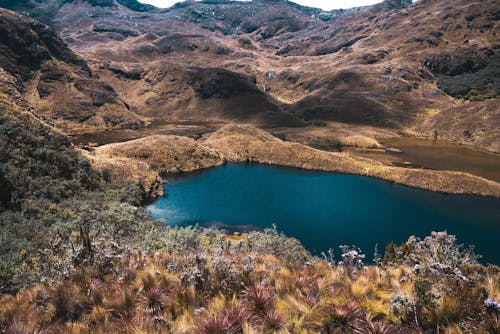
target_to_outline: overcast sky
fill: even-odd
[[[325,10],[339,9],[343,8],[344,9],[354,7],[367,5],[371,5],[376,3],[383,2],[380,0],[293,0],[293,2],[303,5],[312,7],[321,8]],[[164,8],[169,7],[178,2],[181,2],[178,0],[138,0],[139,2],[151,4],[157,7]]]

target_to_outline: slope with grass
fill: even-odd
[[[499,268],[494,266],[486,267],[476,264],[473,253],[457,245],[455,237],[442,233],[435,233],[423,240],[412,237],[400,247],[389,245],[384,258],[376,257],[377,264],[363,267],[364,255],[354,248],[342,246],[340,259],[336,260],[331,249],[322,259],[312,258],[294,241],[283,237],[271,230],[263,233],[251,233],[243,240],[231,242],[213,230],[180,229],[167,231],[154,237],[161,251],[152,257],[138,252],[121,259],[115,258],[102,268],[82,268],[68,278],[49,287],[39,286],[20,291],[16,297],[5,295],[0,297],[0,326],[11,332],[65,332],[120,333],[124,332],[149,333],[331,333],[493,333],[499,330]]]
[[[50,28],[36,21],[22,17],[12,12],[0,8],[0,63],[3,70],[14,77],[17,90],[31,105],[36,115],[42,118],[48,123],[70,131],[83,127],[98,128],[106,128],[120,126],[139,126],[144,124],[140,117],[131,112],[126,104],[117,94],[113,88],[94,75],[84,60],[70,49]]]
[[[434,130],[444,134],[445,130],[439,123],[427,122],[429,109],[449,110],[447,118],[456,123],[462,122],[465,130],[444,139],[495,151],[497,138],[494,124],[480,122],[483,99],[497,107],[490,109],[488,117],[498,120],[498,26],[498,3],[494,1],[420,1],[416,2],[387,0],[377,5],[345,11],[322,12],[316,9],[298,6],[288,1],[257,1],[243,2],[203,1],[185,2],[164,10],[141,6],[135,1],[77,1],[47,0],[42,4],[29,0],[8,3],[4,6],[43,20],[57,31],[66,42],[83,56],[94,73],[111,86],[132,111],[155,122],[189,121],[194,122],[215,121],[248,122],[262,127],[299,126],[328,121],[342,122],[351,126],[369,125],[384,129],[408,130],[424,121],[429,129],[418,134],[432,137]],[[462,101],[473,101],[465,113],[461,108]],[[82,107],[72,106],[75,112]],[[481,132],[488,134],[469,136]]]

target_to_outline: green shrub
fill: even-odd
[[[498,98],[500,97],[500,55],[495,55],[490,60],[487,66],[473,73],[465,73],[453,76],[441,74],[437,76],[438,87],[448,94],[454,97],[474,101]]]

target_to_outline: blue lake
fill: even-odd
[[[230,164],[169,179],[165,186],[165,195],[147,208],[153,218],[164,218],[170,225],[195,225],[226,224],[238,229],[271,227],[274,223],[281,232],[298,239],[314,254],[333,248],[338,254],[338,246],[342,244],[356,244],[371,258],[375,245],[382,251],[388,242],[402,243],[411,235],[423,237],[434,231],[446,231],[457,236],[460,243],[476,245],[476,252],[484,256],[481,261],[500,264],[500,200],[473,196],[449,195],[419,190],[368,177],[310,171],[253,164]]]

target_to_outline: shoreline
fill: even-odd
[[[469,196],[485,198],[500,199],[500,195],[494,195],[456,192],[452,192],[444,190],[433,190],[399,182],[379,176],[366,174],[362,174],[338,171],[333,171],[318,169],[314,169],[292,166],[294,165],[286,165],[254,161],[227,161],[221,164],[190,171],[164,174],[160,176],[164,184],[170,179],[186,178],[187,177],[194,176],[208,172],[212,169],[216,168],[223,167],[229,164],[248,165],[248,166],[255,165],[269,166],[270,167],[280,169],[287,169],[315,173],[335,174],[344,175],[349,175],[370,178],[413,189],[431,192],[445,195],[456,196]],[[456,173],[461,173],[486,180],[487,181],[496,182],[471,174],[462,172],[454,172]],[[428,171],[432,172],[437,170],[415,168],[411,169]],[[400,167],[407,170],[409,168]],[[152,199],[153,203],[156,199]],[[455,171],[445,171],[448,172],[453,172]]]
[[[297,142],[283,141],[265,131],[251,125],[229,124],[196,140],[184,136],[166,135],[154,135],[128,141],[99,146],[86,154],[89,159],[109,163],[101,163],[100,166],[111,171],[116,167],[116,159],[127,160],[131,163],[142,164],[141,168],[144,175],[155,173],[161,178],[173,175],[194,172],[226,163],[256,163],[314,171],[331,172],[372,177],[414,188],[449,194],[458,194],[500,198],[500,183],[465,172],[401,167],[387,165],[379,161],[347,152],[331,152],[313,148]],[[152,198],[158,197],[163,189],[156,181],[157,179],[150,177],[149,179],[155,180],[155,189],[160,191],[148,191]],[[142,180],[136,175],[131,181]],[[152,188],[145,184],[146,189]]]

